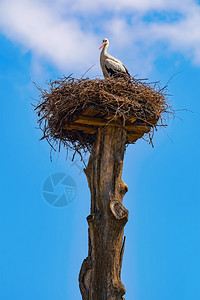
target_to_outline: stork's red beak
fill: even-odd
[[[101,46],[98,48],[101,49],[105,44],[105,42],[103,42]]]

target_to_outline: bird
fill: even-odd
[[[109,45],[109,41],[106,37],[105,39],[104,37],[103,42],[99,49],[103,48],[100,55],[100,63],[104,77],[104,78],[115,77],[121,77],[128,76],[130,79],[130,75],[127,69],[121,61],[115,58],[106,52]]]

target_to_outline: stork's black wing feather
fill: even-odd
[[[105,64],[105,68],[109,75],[113,77],[118,77],[119,76],[121,72],[113,70],[114,69],[108,68]]]
[[[127,68],[123,65],[126,71],[126,74],[130,76],[130,74]]]
[[[109,76],[114,77],[121,77],[126,75],[130,76],[130,75],[126,67],[122,64],[120,64],[115,61],[108,59],[106,59],[105,64],[105,68],[109,75]]]

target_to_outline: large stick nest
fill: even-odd
[[[61,145],[79,152],[82,150],[90,152],[96,137],[96,133],[91,134],[82,132],[78,130],[67,130],[63,128],[78,118],[86,109],[91,107],[97,110],[102,117],[111,115],[117,117],[122,121],[123,126],[128,118],[137,118],[136,123],[139,124],[141,123],[151,125],[151,134],[157,126],[164,126],[162,120],[166,113],[170,110],[169,106],[166,102],[166,87],[160,88],[158,83],[149,84],[144,80],[121,78],[96,79],[92,80],[88,79],[77,79],[70,77],[60,78],[53,82],[49,82],[48,89],[38,89],[42,92],[40,98],[35,108],[39,118],[38,119],[39,128],[43,131],[43,135],[42,139],[46,138],[48,142],[55,150],[55,145],[59,144],[59,150]],[[150,142],[153,141],[149,133]],[[154,120],[153,124],[150,120]]]

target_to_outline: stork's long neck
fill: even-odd
[[[105,44],[102,50],[102,54],[105,54],[103,55],[107,54],[107,49],[109,45],[110,44]]]

